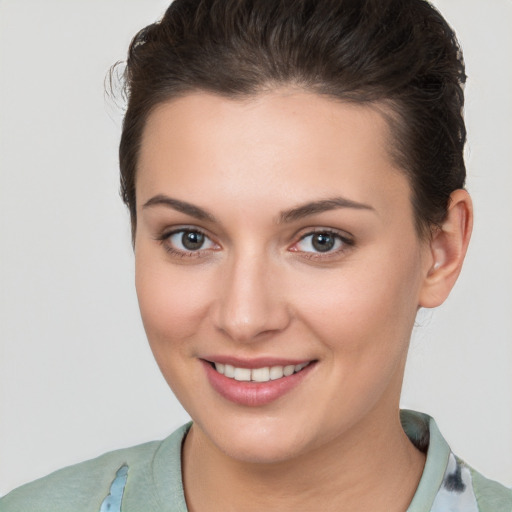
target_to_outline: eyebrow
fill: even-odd
[[[284,223],[293,222],[308,216],[332,210],[344,208],[348,208],[360,210],[367,210],[375,212],[375,210],[372,206],[362,203],[357,202],[341,197],[336,197],[334,198],[310,202],[292,209],[281,212],[278,223]]]
[[[362,210],[375,211],[372,206],[341,197],[334,198],[310,202],[288,210],[283,211],[279,214],[278,223],[290,223],[312,215],[336,209],[347,208]],[[207,211],[190,203],[159,194],[148,200],[142,207],[144,209],[156,206],[165,206],[200,220],[216,223],[217,221],[213,215]]]
[[[188,202],[182,201],[161,194],[153,197],[146,202],[142,207],[144,209],[156,206],[165,206],[195,218],[199,220],[208,221],[215,223],[216,221],[215,217],[210,213],[203,209]]]

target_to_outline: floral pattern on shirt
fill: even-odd
[[[452,453],[450,454],[446,470],[443,478],[443,482],[436,496],[430,512],[479,512],[477,501],[473,489],[473,484],[471,474],[469,468]]]

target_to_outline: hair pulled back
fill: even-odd
[[[278,87],[290,85],[341,100],[383,107],[392,132],[390,153],[410,181],[417,228],[420,235],[425,235],[445,218],[451,192],[465,186],[465,168],[463,155],[466,133],[462,112],[464,100],[462,87],[466,79],[462,55],[454,33],[442,16],[426,0],[174,0],[161,20],[142,29],[134,38],[130,46],[124,77],[128,101],[120,145],[121,194],[130,211],[133,235],[136,227],[136,199],[135,182],[139,150],[146,120],[154,108],[162,103],[194,91],[205,91],[233,98],[249,96]]]

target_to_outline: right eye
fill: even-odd
[[[196,229],[180,229],[160,237],[166,249],[169,253],[185,257],[195,255],[203,251],[208,250],[217,249],[218,245],[202,232]]]
[[[309,253],[327,253],[339,251],[343,246],[345,242],[338,234],[326,231],[321,233],[321,231],[309,234],[303,237],[296,245],[298,251]]]

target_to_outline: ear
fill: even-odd
[[[448,296],[458,277],[465,257],[471,234],[473,222],[473,211],[471,198],[466,190],[458,189],[451,194],[447,216],[441,226],[434,231],[428,245],[425,275],[423,285],[420,291],[419,302],[419,307],[432,308],[441,305]]]

